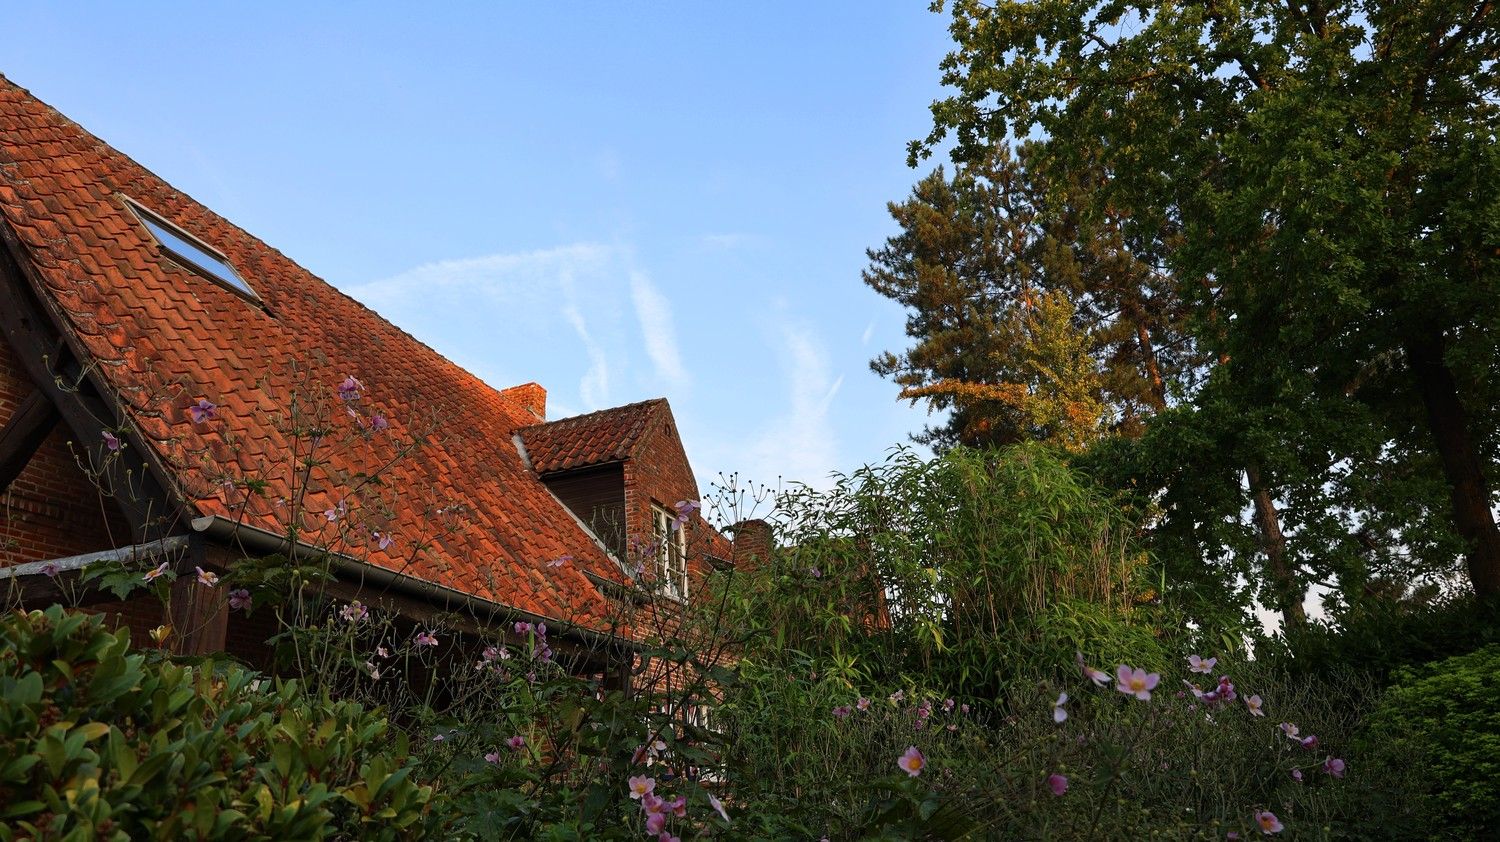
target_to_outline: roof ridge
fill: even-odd
[[[656,397],[617,406],[604,408],[586,413],[524,426],[517,429],[518,432],[574,422],[581,422],[587,420],[593,420],[597,417],[650,406],[666,405],[668,401],[666,397]]]

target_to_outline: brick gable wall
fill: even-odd
[[[0,567],[97,551],[130,544],[133,540],[128,526],[115,507],[82,472],[69,445],[70,435],[64,424],[59,424],[35,453],[25,469],[0,496]],[[34,389],[8,344],[0,340],[0,428],[8,422],[19,405]]]
[[[681,500],[700,500],[700,491],[677,432],[675,422],[668,413],[662,413],[643,436],[624,466],[626,528],[627,536],[645,541],[652,539],[652,502],[670,510]],[[698,529],[689,530],[690,563],[696,561],[701,564],[701,547],[692,546],[692,539]]]

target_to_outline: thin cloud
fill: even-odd
[[[658,374],[675,389],[680,390],[686,387],[688,376],[683,364],[677,342],[671,304],[642,272],[631,272],[631,294],[646,350]]]
[[[780,350],[778,354],[783,381],[787,383],[787,410],[765,426],[750,447],[745,475],[764,481],[774,480],[767,471],[774,471],[786,479],[816,486],[825,485],[838,464],[839,443],[830,416],[830,408],[843,383],[843,375],[833,376],[827,352],[818,333],[810,325],[785,319],[777,326],[775,334]]]
[[[432,345],[436,350],[483,376],[492,374],[498,361],[508,370],[524,372],[521,380],[549,380],[555,384],[578,376],[576,401],[563,400],[553,405],[580,403],[590,410],[610,404],[612,382],[628,365],[629,353],[623,346],[626,336],[617,323],[624,304],[623,274],[624,254],[620,248],[586,242],[546,249],[437,261],[412,268],[387,278],[346,287],[347,292]],[[515,384],[486,377],[487,382],[500,388]],[[558,342],[570,329],[577,340]]]
[[[570,303],[562,309],[562,314],[577,334],[589,358],[590,366],[579,380],[579,394],[589,411],[607,406],[609,390],[609,371],[608,358],[590,334],[586,322],[574,303]]]
[[[610,373],[608,356],[594,338],[580,309],[577,282],[576,268],[570,264],[563,264],[558,272],[557,283],[565,303],[562,313],[567,322],[572,326],[587,354],[591,364],[579,380],[579,394],[585,405],[592,409],[608,407]]]
[[[349,294],[375,309],[404,305],[426,297],[434,290],[474,292],[499,301],[513,304],[536,299],[562,275],[572,276],[584,271],[598,271],[609,263],[613,250],[601,244],[580,243],[555,248],[516,253],[501,253],[472,258],[451,259],[424,264],[387,278],[346,287]]]

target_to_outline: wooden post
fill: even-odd
[[[185,562],[178,567],[178,578],[172,583],[170,615],[168,619],[173,629],[171,648],[176,654],[198,656],[221,652],[226,648],[228,615],[227,598],[220,587],[206,585],[198,581],[195,568],[204,567],[206,555],[202,534],[194,533],[189,538],[189,548]]]

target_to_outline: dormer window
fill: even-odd
[[[216,282],[252,299],[258,298],[253,289],[235,270],[225,255],[153,212],[148,210],[132,200],[127,200],[127,204],[140,220],[166,255],[184,268]]]

